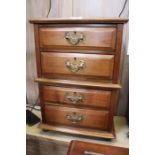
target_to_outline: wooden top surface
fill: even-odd
[[[70,17],[72,18],[40,18],[32,19],[28,20],[31,22],[29,23],[40,24],[63,24],[67,23],[69,24],[73,23],[80,24],[102,24],[106,23],[107,24],[111,24],[116,23],[114,24],[120,23],[124,23],[128,22],[128,19],[126,18],[121,18],[115,17],[117,18],[96,18],[90,17],[92,18],[75,17]]]

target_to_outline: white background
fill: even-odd
[[[26,16],[26,1],[22,0],[4,1],[0,0],[0,5],[0,143],[0,155],[22,155],[26,154],[26,124],[25,126],[26,118],[25,114],[26,90]],[[148,1],[140,0],[139,1],[131,0],[129,10],[130,14],[129,21],[130,28],[129,40],[130,62],[130,137],[130,155],[155,155],[155,144],[154,140],[155,136],[155,84],[155,10],[155,5],[153,0],[146,0]]]

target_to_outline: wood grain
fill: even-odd
[[[92,88],[105,89],[119,89],[121,88],[120,84],[104,83],[92,81],[91,82],[87,81],[86,83],[86,81],[70,80],[54,79],[40,78],[36,78],[35,81],[43,84],[59,85],[72,86],[76,86]]]
[[[121,24],[128,22],[128,19],[126,18],[121,18],[117,17],[111,18],[103,18],[105,17],[99,18],[94,18],[92,17],[88,18],[80,17],[82,18],[75,17],[73,18],[47,18],[49,19],[45,18],[36,18],[32,19],[31,17],[30,21],[29,19],[30,23],[37,24],[68,24],[66,23],[71,24],[69,23],[78,24],[93,24],[95,20],[96,24],[112,24],[121,23],[119,24],[123,23]]]
[[[36,55],[36,60],[37,72],[37,76],[41,76],[41,65],[40,67],[41,60],[40,55],[39,42],[39,30],[38,25],[34,25],[34,29],[35,41],[35,49],[36,53],[35,51]]]
[[[50,52],[52,53],[46,52],[42,52],[41,55],[41,67],[42,73],[43,75],[50,74],[51,74],[50,78],[52,78],[52,75],[60,74],[61,75],[70,75],[78,77],[79,75],[84,76],[92,76],[99,77],[103,79],[112,79],[113,69],[114,56],[112,55],[106,55],[88,54],[80,54],[76,53],[72,54],[73,53],[58,53]],[[66,61],[67,61],[73,64],[79,64],[81,60],[84,61],[84,68],[76,72],[72,72],[69,68],[66,67]]]
[[[77,107],[81,106],[84,107],[93,107],[104,108],[109,109],[110,103],[111,91],[103,91],[99,90],[83,89],[82,88],[80,89],[67,87],[61,87],[47,86],[43,86],[43,92],[42,90],[43,96],[43,100],[46,102],[52,102],[60,104],[68,104]],[[80,102],[74,103],[67,99],[67,96],[70,96],[68,95],[73,96],[78,96],[82,95],[83,99]]]
[[[66,4],[66,0],[51,0],[51,9],[49,13],[49,16],[47,17],[60,17],[58,18],[65,17],[71,17],[72,15],[72,1],[74,0],[67,0],[67,2]]]
[[[50,125],[55,124],[60,125],[64,125],[76,127],[82,127],[94,129],[99,129],[106,130],[108,127],[109,116],[109,112],[107,111],[96,110],[92,110],[77,108],[71,108],[67,107],[50,105],[46,105],[45,108],[45,122],[42,123],[46,123]],[[73,122],[69,120],[65,117],[68,115],[71,116],[75,115],[79,117],[81,116],[82,118],[82,120],[81,120],[76,123],[71,123]]]
[[[90,155],[129,155],[129,149],[127,148],[123,148],[114,146],[106,145],[97,144],[88,142],[76,141],[72,141],[70,144],[67,155],[87,155],[86,152],[91,152],[87,154]]]
[[[110,139],[114,139],[115,137],[114,128],[112,131],[106,132],[108,131],[94,130],[90,129],[86,128],[87,129],[83,128],[78,128],[78,129],[74,127],[64,126],[46,125],[48,124],[41,123],[39,126],[40,128],[44,130],[44,129],[47,130],[60,132],[64,133],[78,135],[79,137],[79,135],[98,138]]]
[[[64,45],[66,48],[66,46],[71,48],[72,47],[73,49],[78,46],[78,47],[80,46],[82,50],[83,47],[87,47],[87,49],[100,49],[109,51],[109,50],[111,51],[115,49],[116,30],[116,28],[111,27],[99,28],[101,27],[97,28],[89,27],[90,28],[79,27],[73,26],[68,28],[64,26],[67,26],[68,25],[64,25],[63,29],[62,27],[58,28],[47,28],[47,27],[39,29],[40,43],[40,47],[43,48],[52,48],[53,46],[57,46],[60,48],[64,48]],[[80,42],[76,45],[71,45],[65,38],[64,39],[66,31],[67,33],[71,33],[76,32],[76,36],[80,35],[78,34],[83,34],[84,36],[84,40]],[[60,26],[62,26],[61,24]]]
[[[73,11],[72,16],[77,17],[82,17],[80,16],[89,17],[118,17],[119,14],[121,10],[124,3],[124,0],[73,0]],[[123,13],[123,17],[128,14],[128,2]]]
[[[95,27],[98,21],[95,19],[88,19],[92,22],[90,28],[88,23],[85,28],[81,28],[81,26],[77,23],[70,21],[69,26],[66,22],[66,24],[59,25],[62,20],[61,18],[56,25],[52,26],[53,22],[45,23],[40,24],[40,23],[34,24],[38,26],[35,32],[37,60],[38,68],[38,77],[40,77],[39,85],[40,87],[40,93],[42,112],[42,116],[43,118],[42,123],[51,126],[52,129],[54,126],[59,128],[55,128],[56,131],[62,131],[60,126],[64,126],[68,132],[68,128],[74,127],[79,131],[79,135],[83,135],[83,132],[78,129],[89,129],[95,132],[98,132],[94,130],[106,131],[109,132],[113,135],[113,118],[116,106],[118,88],[114,87],[119,85],[120,67],[122,40],[123,24],[117,23],[116,28],[108,27],[108,24],[101,24],[91,31],[88,31],[88,29]],[[46,100],[45,95],[45,89],[41,88],[46,86],[45,85],[51,85],[51,87],[60,87],[62,91],[62,89],[68,87],[73,87],[69,90],[76,89],[92,89],[97,90],[99,96],[99,91],[112,91],[110,99],[109,109],[96,109],[90,108],[90,102],[88,103],[86,102],[89,106],[78,106],[80,107],[63,104],[58,104],[63,101],[51,101],[55,96],[55,100],[56,98],[61,96],[61,92],[58,97],[55,93],[51,99],[50,97],[50,103]],[[81,33],[80,30],[88,36],[93,32],[95,34],[93,39],[97,38],[99,44],[103,44],[102,48],[107,48],[106,43],[109,44],[109,47],[116,47],[115,55],[109,54],[108,55],[102,54],[91,54],[79,53],[75,45],[71,47],[75,50],[77,50],[77,53],[68,53],[66,52],[62,53],[51,51],[45,51],[42,49],[47,48],[53,49],[52,47],[56,46],[62,50],[63,47],[72,46],[65,42],[64,41],[64,34],[67,28],[67,33],[71,32],[72,27],[76,32],[72,38],[75,42],[77,33]],[[73,99],[83,100],[83,95],[79,94],[76,92],[71,93],[66,97],[73,98],[69,101],[73,102]],[[85,46],[80,47],[87,47],[87,50],[92,49],[94,46],[98,46],[92,41],[87,41]],[[115,29],[115,37],[110,37],[109,28]],[[86,77],[92,77],[91,81],[86,81]],[[79,21],[86,23],[84,19]],[[100,30],[101,38],[99,33],[95,32]],[[109,40],[115,40],[109,43]],[[63,100],[65,95],[62,92],[63,96]],[[103,81],[107,79],[107,83]],[[49,127],[45,126],[45,130]],[[78,78],[81,76],[83,79]],[[103,39],[103,42],[99,41]],[[46,95],[47,93],[50,91],[46,91]],[[74,80],[71,78],[74,77]],[[46,96],[50,96],[51,94]]]
[[[121,59],[121,56],[123,51],[122,50],[122,40],[123,30],[123,26],[122,24],[118,24],[117,27],[117,37],[116,48],[115,63],[113,77],[113,83],[120,83],[120,73],[121,67],[120,68],[121,61],[120,63]]]
[[[35,44],[34,37],[34,29],[33,25],[29,23],[29,19],[31,18],[35,18],[46,17],[47,14],[49,9],[50,0],[26,0],[26,91],[27,97],[29,104],[33,104],[35,103],[38,96],[38,87],[36,83],[34,83],[34,77],[38,76],[37,75],[37,69],[35,61],[36,60],[35,55],[35,47],[34,42]]]
[[[58,18],[65,17],[103,17],[118,17],[119,14],[122,7],[124,3],[124,1],[116,0],[115,1],[111,0],[73,0],[67,0],[67,2],[66,4],[66,0],[52,0],[51,9],[50,14],[49,12],[49,17],[60,17]],[[127,4],[123,13],[122,16],[127,16],[128,14],[128,1]]]
[[[94,130],[94,132],[98,132],[98,130],[110,132],[113,136],[113,118],[115,110],[117,98],[117,87],[116,89],[114,87],[119,85],[118,83],[120,66],[120,62],[122,42],[122,38],[123,24],[118,23],[116,24],[117,30],[111,25],[104,24],[96,27],[94,30],[87,33],[88,29],[90,23],[83,28],[79,23],[79,27],[74,23],[76,25],[71,28],[72,22],[68,25],[66,24],[60,26],[59,21],[54,24],[52,23],[34,24],[38,26],[35,32],[37,60],[38,68],[38,77],[45,77],[39,79],[41,80],[39,84],[40,88],[40,94],[42,111],[43,123],[52,127],[53,126],[57,127],[56,130],[57,131],[63,130],[58,126],[64,126],[67,130],[69,126],[70,127],[75,127],[77,131],[84,128]],[[91,102],[85,102],[90,106],[78,106],[71,106],[63,104],[58,104],[63,102],[58,100],[51,101],[54,98],[60,97],[55,94],[50,99],[50,105],[44,96],[49,97],[52,94],[45,96],[45,89],[41,88],[46,86],[45,85],[51,85],[51,87],[60,87],[61,89],[65,87],[74,87],[74,89],[94,89],[107,91],[111,91],[109,109],[99,109],[91,108]],[[109,54],[108,55],[102,54],[91,54],[79,53],[79,49],[75,48],[81,44],[79,42],[77,46],[72,46],[73,49],[77,51],[77,53],[73,53],[48,51],[47,52],[42,49],[47,48],[53,49],[51,48],[55,46],[61,49],[71,47],[68,43],[64,42],[64,33],[65,33],[67,28],[67,34],[72,31],[73,28],[73,32],[77,31],[72,38],[75,42],[77,33],[82,33],[79,29],[89,36],[93,32],[95,35],[90,36],[92,40],[96,40],[100,39],[98,43],[103,45],[102,48],[107,48],[105,42],[109,44],[109,40],[115,40],[110,43],[109,47],[115,47],[115,41],[116,45],[115,55]],[[69,101],[73,102],[73,99],[83,100],[83,95],[79,94],[76,92],[70,93],[69,95],[72,99]],[[97,45],[92,41],[86,42],[86,46],[82,45],[80,47],[87,47],[87,49],[93,49],[93,45]],[[80,80],[79,76],[84,77],[92,77],[93,80],[88,81],[84,80]],[[110,34],[109,29],[115,30],[115,35],[109,39]],[[67,94],[61,93],[59,95],[63,94],[63,101]],[[99,90],[96,96],[99,99]],[[96,18],[92,21],[96,24]],[[103,80],[109,80],[106,84]],[[95,32],[100,30],[101,37],[99,33]],[[102,43],[101,39],[105,39]],[[55,78],[55,77],[59,75],[59,78]],[[81,130],[79,134],[83,134]],[[81,20],[82,23],[86,20]],[[98,80],[98,83],[93,81]],[[100,48],[97,46],[96,50]],[[99,76],[101,80],[99,83]],[[72,77],[74,77],[74,82],[72,78]],[[64,25],[68,26],[65,28]],[[68,76],[65,80],[63,79]],[[50,91],[48,90],[46,94]],[[113,80],[113,83],[110,81]],[[52,90],[55,92],[55,89]]]
[[[107,1],[108,0],[84,0],[86,1],[80,0],[74,0],[74,3],[72,0],[68,0],[67,3],[63,0],[59,0],[59,2],[56,0],[52,0],[51,3],[51,10],[48,17],[50,20],[54,17],[61,17],[65,18],[76,17],[88,18],[91,17],[89,16],[98,18],[101,17],[107,18],[108,17],[114,17],[118,16],[124,2],[125,1],[115,0],[116,1],[111,0]],[[35,53],[33,32],[33,25],[30,24],[28,20],[31,18],[35,19],[39,17],[40,19],[40,17],[45,19],[49,10],[50,6],[50,0],[40,0],[42,1],[34,0],[28,0],[26,1],[27,5],[26,10],[27,18],[26,16],[27,38],[26,44],[27,50],[26,54],[27,60],[27,71],[26,69],[27,74],[26,78],[27,84],[27,95],[29,103],[33,104],[35,102],[38,95],[38,88],[36,83],[34,83],[34,77],[37,77],[36,76]],[[128,68],[124,68],[123,75],[123,88],[120,96],[120,100],[118,105],[117,114],[120,115],[124,115],[128,100],[126,93],[128,90],[128,86],[126,86],[127,80],[128,82],[128,78],[126,75],[127,71],[128,73]],[[124,33],[126,36],[123,42],[124,51],[126,52],[127,51],[128,37],[128,30],[125,25],[125,32],[127,33]],[[125,9],[125,10],[123,14],[123,18],[128,15],[128,2]],[[129,62],[125,60],[125,64]],[[95,11],[91,10],[95,9]]]

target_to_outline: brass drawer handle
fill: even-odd
[[[85,37],[83,33],[81,32],[82,33],[72,32],[65,32],[64,38],[72,45],[76,45],[81,41],[83,41]]]
[[[82,115],[78,115],[74,112],[75,113],[69,114],[66,115],[66,119],[70,121],[71,123],[75,124],[83,120],[84,118],[84,116]]]
[[[84,97],[82,94],[78,94],[75,92],[71,94],[67,93],[66,94],[65,96],[67,100],[73,104],[77,104],[83,101]]]
[[[83,60],[77,60],[77,58],[73,58],[75,59],[73,61],[67,60],[65,61],[65,65],[70,71],[75,73],[85,68],[85,61]]]
[[[92,152],[90,151],[86,151],[85,150],[84,155],[104,155],[104,154]]]

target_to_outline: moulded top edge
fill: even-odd
[[[110,24],[114,23],[117,24],[124,23],[128,22],[128,19],[126,18],[90,18],[76,17],[72,17],[70,18],[42,18],[30,19],[29,22],[35,24],[70,24],[74,23],[79,24],[103,24],[105,23]]]

